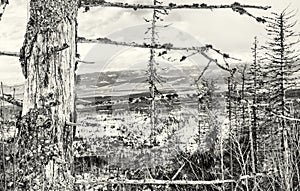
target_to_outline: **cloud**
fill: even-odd
[[[27,1],[23,0],[15,0],[10,2],[10,3],[7,7],[5,13],[0,22],[0,50],[11,51],[19,51],[22,45],[26,27],[27,19]],[[2,81],[6,84],[18,84],[23,83],[24,80],[20,65],[18,58],[14,58],[1,56],[0,59],[0,68],[1,66],[0,75],[0,81]]]

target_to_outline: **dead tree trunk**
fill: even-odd
[[[155,58],[155,52],[153,48],[151,48],[150,51],[150,58],[148,66],[149,68],[148,70],[149,74],[149,78],[148,80],[150,85],[149,90],[150,88],[151,103],[150,110],[151,132],[151,139],[155,139],[154,138],[156,134],[156,129],[155,125],[156,121],[156,115],[155,98],[156,94],[155,89],[156,89],[155,82]],[[153,13],[151,28],[151,45],[154,45],[156,42],[156,37],[155,39],[156,31],[156,17],[158,17],[157,14],[156,10],[154,8]],[[156,0],[154,0],[154,5],[156,5]]]
[[[30,5],[30,18],[27,27],[24,44],[20,52],[20,60],[22,65],[23,73],[26,79],[23,106],[22,117],[18,124],[19,132],[18,148],[19,166],[19,174],[18,187],[23,190],[73,190],[73,181],[71,169],[73,160],[72,151],[73,127],[68,125],[75,122],[75,100],[74,85],[75,81],[76,33],[76,22],[78,3],[76,0],[58,0],[54,1],[42,0],[31,0]]]

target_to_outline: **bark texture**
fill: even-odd
[[[73,190],[72,165],[73,158],[72,153],[73,127],[66,125],[70,122],[75,122],[75,94],[74,92],[76,56],[76,22],[78,3],[76,0],[31,0],[30,5],[30,18],[28,23],[23,46],[20,52],[20,60],[22,65],[23,73],[26,79],[22,114],[23,116],[18,125],[19,131],[18,149],[19,163],[19,179],[18,181],[20,190]]]

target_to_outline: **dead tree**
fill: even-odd
[[[251,63],[247,72],[248,76],[249,76],[247,80],[247,93],[251,94],[250,95],[250,98],[246,98],[244,99],[249,99],[252,105],[251,117],[253,136],[253,151],[255,154],[255,167],[257,170],[258,152],[257,154],[258,145],[257,141],[258,137],[257,131],[258,131],[261,114],[257,108],[258,104],[262,103],[263,97],[264,96],[260,91],[263,87],[264,82],[263,81],[262,66],[263,59],[261,55],[261,48],[258,41],[257,37],[255,37],[254,42],[252,49],[253,57],[253,62]]]
[[[155,130],[156,118],[156,114],[155,99],[157,91],[157,88],[155,83],[157,78],[157,70],[155,66],[156,65],[155,54],[155,50],[154,48],[150,48],[150,57],[148,65],[148,83],[150,84],[149,91],[150,89],[151,102],[150,111],[151,131],[151,135],[150,139],[152,139],[155,134],[156,128]],[[157,42],[157,37],[156,39],[157,33],[156,28],[159,11],[160,10],[153,9],[153,13],[151,21],[151,27],[148,29],[151,34],[150,38],[151,42],[150,41],[151,46],[154,46]],[[154,0],[153,3],[155,5],[161,3],[156,0]]]
[[[295,46],[299,43],[299,34],[295,33],[293,29],[297,22],[291,21],[295,15],[291,12],[285,10],[278,14],[274,12],[274,17],[268,19],[268,24],[266,29],[271,40],[269,40],[265,48],[268,62],[268,69],[267,69],[270,87],[270,96],[272,108],[272,111],[279,114],[279,115],[286,116],[290,115],[286,99],[286,90],[295,85],[295,79],[294,74],[300,70],[298,63],[300,59]],[[290,125],[285,118],[278,118],[279,123],[275,121],[274,126],[278,125],[281,128],[276,130],[280,132],[281,138],[281,147],[283,151],[282,155],[283,159],[282,175],[283,177],[284,190],[291,191],[291,182],[292,170],[290,167],[290,152],[289,139]]]
[[[19,188],[29,190],[73,190],[73,185],[74,181],[71,171],[71,166],[73,159],[72,149],[73,127],[68,125],[71,122],[75,122],[75,94],[74,90],[75,82],[76,33],[77,22],[76,22],[78,2],[73,0],[61,0],[55,1],[39,0],[41,1],[32,0],[30,3],[30,16],[23,45],[20,51],[20,59],[22,70],[26,80],[23,103],[22,120],[18,123],[19,133],[18,147],[19,167]]]

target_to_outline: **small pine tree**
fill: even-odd
[[[251,121],[252,130],[253,134],[253,148],[255,156],[255,165],[257,169],[257,162],[258,158],[257,154],[258,142],[257,132],[260,124],[259,124],[262,119],[261,114],[261,110],[259,110],[260,106],[258,105],[264,101],[264,90],[263,92],[264,85],[263,72],[261,64],[262,64],[262,58],[259,53],[260,50],[259,43],[256,36],[254,42],[252,49],[253,57],[253,62],[249,65],[249,69],[247,71],[247,79],[246,86],[247,86],[246,90],[249,95],[247,96],[248,102],[251,106],[251,115],[249,120]]]
[[[282,171],[284,183],[284,190],[291,190],[291,172],[289,159],[288,132],[288,124],[286,120],[283,116],[285,116],[289,113],[286,102],[286,90],[292,88],[295,84],[295,74],[299,69],[298,63],[299,59],[295,46],[300,40],[294,38],[300,37],[292,30],[297,23],[291,21],[295,15],[291,12],[285,10],[278,14],[273,12],[274,17],[268,18],[268,22],[266,30],[270,39],[265,47],[268,64],[267,66],[268,82],[270,86],[270,90],[269,94],[271,111],[277,114],[278,121],[273,125],[278,125],[279,129],[275,129],[281,134],[281,145],[283,152],[283,166]]]

